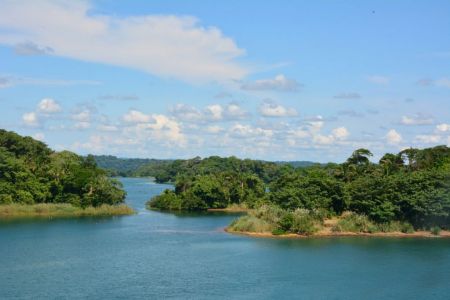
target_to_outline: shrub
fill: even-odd
[[[372,233],[378,231],[377,226],[370,221],[367,216],[354,213],[345,213],[335,226],[331,230],[338,232],[357,232]]]
[[[441,229],[440,227],[436,226],[435,226],[430,229],[432,230],[430,230],[433,235],[440,235]]]
[[[291,232],[293,232],[299,234],[310,235],[314,233],[318,230],[316,223],[318,222],[316,218],[318,216],[314,216],[310,211],[303,209],[296,209],[292,214],[293,220],[291,228]]]
[[[267,232],[272,232],[275,228],[273,225],[263,220],[257,218],[253,216],[244,216],[235,220],[230,224],[229,229],[233,231],[244,232],[256,232],[260,233]]]

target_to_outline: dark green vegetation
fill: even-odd
[[[173,161],[169,160],[147,159],[133,158],[119,158],[115,156],[107,155],[101,155],[97,156],[94,156],[96,162],[99,167],[106,170],[111,176],[134,177],[157,177],[159,173],[166,169],[168,165]]]
[[[308,161],[292,161],[267,162],[247,159],[242,161],[235,157],[225,158],[214,156],[208,158],[202,159],[198,157],[186,160],[168,160],[148,159],[126,158],[119,158],[112,156],[100,155],[102,156],[94,156],[98,166],[108,171],[111,176],[136,177],[154,177],[157,183],[174,182],[179,174],[186,175],[207,175],[218,172],[233,172],[238,170],[242,172],[256,173],[259,175],[266,172],[263,177],[266,182],[273,174],[270,169],[275,170],[282,166],[303,167],[309,167],[316,164]]]
[[[108,179],[106,172],[97,167],[95,160],[91,155],[85,158],[68,151],[55,152],[48,148],[45,144],[30,137],[22,137],[12,132],[0,130],[0,205],[24,204],[29,205],[43,203],[67,203],[80,208],[99,207],[103,205],[116,205],[124,202],[125,194],[119,181]]]
[[[342,164],[315,165],[307,168],[294,168],[290,166],[271,163],[241,160],[234,158],[211,158],[198,161],[190,167],[179,169],[175,176],[175,191],[168,190],[150,200],[147,207],[155,209],[180,210],[200,210],[225,207],[231,204],[244,205],[252,209],[266,205],[277,208],[269,215],[276,215],[269,223],[276,232],[312,233],[316,225],[326,219],[338,216],[347,211],[351,212],[334,227],[334,231],[344,231],[353,226],[354,230],[359,232],[394,231],[410,232],[412,228],[430,228],[434,226],[445,229],[450,228],[450,148],[441,145],[433,148],[423,149],[408,149],[396,154],[385,154],[378,163],[370,163],[371,151],[364,149],[358,149]],[[261,213],[245,217],[255,227],[265,219]]]

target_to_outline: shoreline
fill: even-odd
[[[241,235],[246,236],[258,238],[268,238],[291,239],[300,239],[320,237],[326,238],[337,237],[374,237],[397,238],[450,238],[450,231],[446,231],[442,230],[439,235],[435,235],[428,231],[417,231],[413,233],[393,232],[378,232],[374,233],[354,232],[338,232],[320,231],[314,234],[310,235],[303,235],[290,233],[286,234],[279,235],[275,235],[270,232],[257,232],[237,231],[231,230],[226,227],[224,231],[231,234]]]
[[[251,209],[240,207],[229,207],[225,208],[211,208],[207,209],[207,212],[227,212],[234,213],[242,212],[247,212]]]
[[[41,203],[39,204],[33,204],[29,205],[19,204],[4,204],[0,205],[0,219],[41,218],[63,218],[94,217],[101,217],[116,216],[131,215],[136,213],[132,208],[125,204],[115,205],[107,205],[105,204],[98,207],[92,207],[80,208],[67,203]]]

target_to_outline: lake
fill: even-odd
[[[138,214],[131,216],[102,218],[0,221],[0,299],[86,299],[140,299],[169,298],[194,299],[450,299],[450,239],[407,239],[358,237],[354,238],[314,238],[293,240],[261,239],[227,234],[222,229],[238,215],[226,214],[183,214],[177,215],[144,210],[146,200],[171,186],[152,183],[147,179],[121,178],[127,193],[127,203],[137,210]]]

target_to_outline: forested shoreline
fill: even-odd
[[[23,137],[13,132],[0,130],[0,207],[0,216],[27,215],[85,215],[101,215],[128,214],[133,212],[131,208],[126,208],[123,204],[125,197],[125,193],[120,182],[114,179],[109,178],[106,172],[98,167],[92,156],[84,157],[68,151],[56,152],[48,148],[45,144],[30,137]]]
[[[410,232],[421,229],[437,231],[449,229],[450,219],[450,149],[444,145],[420,150],[411,148],[395,154],[387,153],[376,163],[369,161],[372,154],[368,149],[357,149],[343,164],[316,165],[304,168],[294,168],[290,166],[232,158],[227,158],[212,160],[221,164],[212,163],[211,158],[199,161],[188,169],[198,171],[179,172],[176,177],[174,190],[167,190],[147,203],[148,208],[163,210],[202,210],[224,208],[235,205],[252,209],[252,213],[236,221],[230,228],[236,231],[272,232],[276,234],[292,233],[303,234],[313,234],[322,228],[325,221],[333,219],[336,223],[333,227],[334,232],[387,232],[391,231]]]

